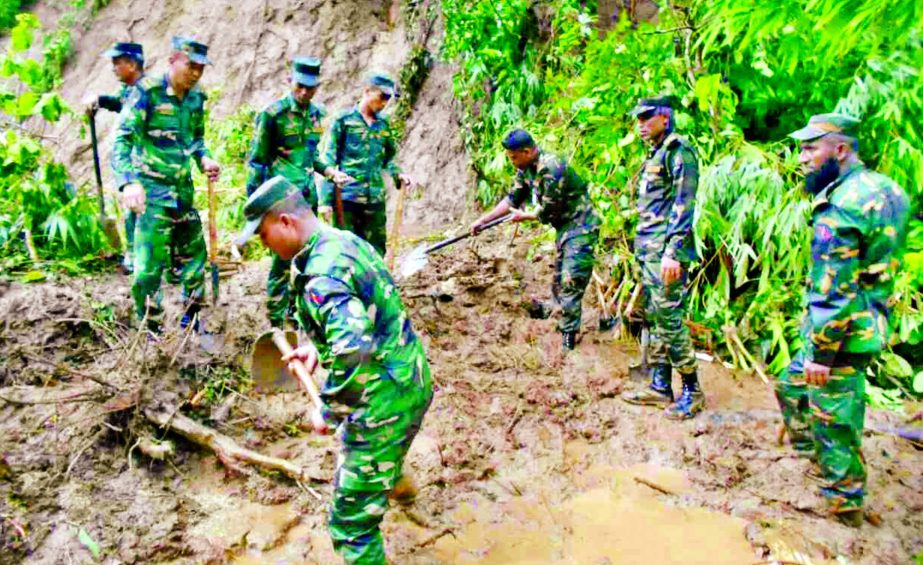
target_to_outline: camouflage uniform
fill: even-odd
[[[117,42],[104,54],[113,59],[120,57],[129,57],[135,60],[142,70],[142,74],[134,85],[122,84],[117,95],[100,95],[97,100],[97,107],[119,114],[125,106],[129,106],[133,101],[133,97],[137,95],[136,85],[144,78],[143,71],[143,49],[141,44]],[[126,250],[124,263],[126,268],[131,269],[135,225],[137,220],[137,214],[129,209],[125,216]]]
[[[120,190],[129,183],[138,182],[145,188],[146,208],[138,220],[135,235],[134,282],[132,290],[139,319],[147,315],[149,328],[158,332],[162,321],[160,284],[164,270],[169,266],[171,250],[183,289],[186,311],[191,315],[198,311],[204,296],[204,268],[206,260],[206,248],[199,214],[193,207],[194,188],[191,173],[193,161],[201,167],[201,159],[210,156],[204,142],[204,114],[205,94],[196,88],[186,93],[182,100],[176,97],[166,75],[159,77],[147,77],[138,84],[138,95],[133,105],[123,110],[112,157],[112,165]]]
[[[366,123],[358,107],[342,112],[332,124],[326,147],[326,162],[353,177],[355,181],[342,188],[342,195],[345,226],[338,226],[355,233],[372,244],[381,255],[385,254],[387,237],[386,232],[386,192],[382,172],[395,176],[401,172],[395,160],[398,146],[388,118],[380,115],[372,126]],[[324,185],[321,196],[321,205],[333,207],[334,203],[333,185]]]
[[[326,112],[312,102],[307,109],[302,109],[290,94],[268,106],[257,118],[255,133],[248,160],[250,172],[246,189],[248,197],[265,181],[280,174],[298,187],[309,204],[316,210],[318,199],[314,176],[315,172],[322,174],[327,166],[319,154],[319,146],[323,131],[322,122]],[[268,316],[272,327],[282,327],[289,307],[289,279],[290,261],[285,261],[273,254],[267,285],[268,300],[267,304]]]
[[[540,150],[536,163],[528,168],[518,170],[513,187],[508,196],[510,204],[519,209],[528,200],[539,207],[538,220],[555,228],[556,232],[556,258],[552,292],[555,303],[561,307],[562,314],[558,329],[563,333],[577,333],[581,327],[582,300],[593,270],[594,260],[594,248],[598,240],[599,220],[592,207],[586,184],[562,158]]]
[[[388,506],[388,495],[402,475],[403,462],[433,396],[430,370],[421,341],[417,338],[393,280],[372,245],[353,234],[316,222],[315,229],[301,251],[292,258],[292,286],[298,324],[311,336],[328,375],[320,391],[322,401],[321,412],[326,423],[338,426],[343,448],[337,466],[333,499],[329,511],[329,524],[334,547],[348,563],[376,564],[387,563],[379,525]],[[258,231],[265,215],[282,203],[300,200],[299,189],[279,175],[264,184],[250,196],[244,211],[248,222],[236,242],[241,245]]]
[[[698,161],[694,150],[688,141],[672,132],[651,152],[643,165],[637,203],[639,218],[634,245],[651,328],[649,360],[653,364],[670,364],[682,374],[694,373],[697,365],[688,330],[684,323],[687,305],[687,278],[690,264],[695,258],[692,231],[695,197],[698,180]],[[664,256],[681,262],[683,274],[680,280],[666,287],[661,280],[661,261]]]
[[[795,446],[805,448],[809,437],[825,484],[821,489],[835,513],[861,508],[864,500],[866,475],[861,447],[865,410],[865,374],[868,366],[888,343],[888,303],[893,293],[895,276],[900,266],[900,254],[905,244],[910,211],[909,201],[904,191],[889,178],[856,163],[814,197],[812,215],[813,236],[811,246],[813,262],[808,290],[805,326],[809,331],[805,357],[830,369],[830,378],[824,386],[807,386],[802,391],[786,387],[784,379],[777,389],[782,409],[798,414],[786,422]],[[854,138],[859,122],[844,116],[827,114],[812,117],[809,126],[791,135],[806,142],[835,131]],[[808,433],[796,424],[807,421],[811,425]],[[803,398],[805,391],[808,399],[806,407]]]
[[[395,285],[381,258],[368,243],[351,233],[324,226],[311,237],[304,250],[293,259],[293,284],[299,324],[312,334],[328,373],[321,395],[324,401],[323,414],[326,421],[341,424],[339,434],[343,447],[336,474],[334,495],[329,514],[329,526],[335,548],[348,563],[376,564],[386,562],[379,525],[388,506],[388,494],[401,477],[403,460],[420,426],[432,399],[430,371],[422,344],[414,332]]]

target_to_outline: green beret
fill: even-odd
[[[367,85],[377,88],[387,95],[390,96],[395,96],[396,88],[394,80],[387,73],[372,73],[367,80]]]
[[[842,114],[832,113],[815,115],[810,118],[807,126],[788,135],[790,137],[800,141],[810,141],[824,136],[831,133],[837,133],[854,138],[858,138],[858,129],[860,124],[859,120]]]

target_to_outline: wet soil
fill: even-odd
[[[425,270],[401,284],[402,294],[426,346],[438,387],[435,400],[407,462],[421,490],[413,507],[391,509],[383,525],[389,554],[395,563],[759,563],[907,563],[922,550],[923,455],[907,441],[870,430],[863,441],[870,474],[869,506],[882,520],[855,531],[826,518],[807,463],[777,444],[778,417],[771,391],[753,375],[736,374],[714,363],[700,366],[709,408],[694,421],[671,423],[654,410],[622,404],[617,392],[635,384],[626,377],[635,344],[595,330],[597,310],[587,298],[582,340],[574,354],[562,355],[553,320],[529,320],[520,306],[527,295],[547,295],[552,250],[529,245],[535,234],[508,228],[436,255]],[[337,446],[335,440],[301,431],[308,400],[300,393],[258,394],[247,387],[246,370],[249,347],[265,326],[262,294],[267,263],[251,263],[224,283],[221,303],[207,312],[206,326],[224,339],[210,354],[193,337],[169,333],[161,343],[147,344],[132,328],[127,278],[117,276],[0,287],[0,392],[7,396],[28,386],[55,392],[74,386],[87,395],[70,402],[22,405],[0,400],[0,563],[91,563],[95,547],[107,563],[337,563],[325,530],[324,502],[329,498]],[[277,475],[231,473],[210,453],[147,425],[135,406],[165,398],[246,446],[302,465],[317,480],[300,485]],[[176,454],[160,462],[142,454],[138,441],[172,441]],[[901,422],[895,414],[870,411],[867,428],[881,430]],[[167,287],[168,313],[175,327],[177,290]]]

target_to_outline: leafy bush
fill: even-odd
[[[735,333],[776,372],[782,370],[797,347],[803,285],[810,260],[807,223],[811,204],[801,191],[795,148],[785,135],[803,125],[811,114],[836,110],[863,118],[861,156],[868,164],[897,180],[915,200],[915,217],[892,319],[894,352],[916,366],[923,364],[919,344],[923,338],[923,224],[918,216],[923,195],[923,143],[917,126],[923,116],[923,7],[913,0],[787,0],[769,3],[752,0],[693,0],[663,5],[656,24],[623,20],[604,36],[592,27],[594,4],[575,0],[549,0],[543,13],[529,0],[442,0],[446,30],[443,56],[460,64],[453,88],[463,107],[464,134],[478,180],[477,195],[482,204],[492,204],[506,192],[512,174],[499,141],[511,127],[526,127],[548,148],[564,154],[590,182],[592,196],[604,219],[602,255],[607,257],[611,276],[631,287],[629,240],[636,222],[633,203],[638,171],[646,153],[628,113],[638,98],[669,91],[682,101],[675,117],[679,131],[697,145],[703,166],[697,201],[695,238],[701,261],[692,281],[691,316],[696,336],[718,348],[717,354],[737,359],[725,342]],[[904,370],[898,380],[905,387],[910,384]],[[881,371],[880,385],[894,385]]]

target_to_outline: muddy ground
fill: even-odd
[[[853,531],[824,517],[815,484],[805,477],[808,465],[777,444],[778,417],[770,391],[753,375],[737,375],[714,363],[701,366],[709,409],[693,421],[673,424],[651,410],[621,404],[616,393],[633,384],[625,375],[633,345],[596,331],[596,306],[587,298],[582,341],[575,353],[562,357],[553,321],[529,320],[520,307],[525,295],[546,293],[552,253],[541,247],[530,256],[528,236],[507,229],[437,257],[426,270],[402,285],[402,294],[425,341],[438,386],[435,401],[408,460],[421,490],[410,510],[392,509],[383,524],[389,553],[395,563],[771,563],[907,563],[922,550],[923,455],[909,443],[881,431],[901,422],[896,415],[870,411],[864,446],[870,474],[869,506],[882,520]],[[94,549],[105,563],[336,563],[323,524],[337,446],[333,438],[310,435],[299,427],[308,404],[301,393],[261,395],[249,389],[246,370],[249,346],[266,324],[261,300],[266,263],[251,263],[223,283],[221,304],[210,310],[206,326],[224,336],[224,345],[208,354],[194,337],[171,333],[161,344],[149,345],[132,328],[127,278],[117,276],[0,287],[0,455],[0,563],[91,563]],[[301,484],[267,473],[231,473],[210,453],[147,424],[139,407],[154,402],[175,406],[251,448],[302,465],[314,480]],[[21,406],[22,393],[38,387],[71,395],[66,401]],[[142,453],[138,440],[150,446],[163,439],[175,443],[175,454],[160,462]],[[176,314],[175,289],[169,288],[170,312]]]

